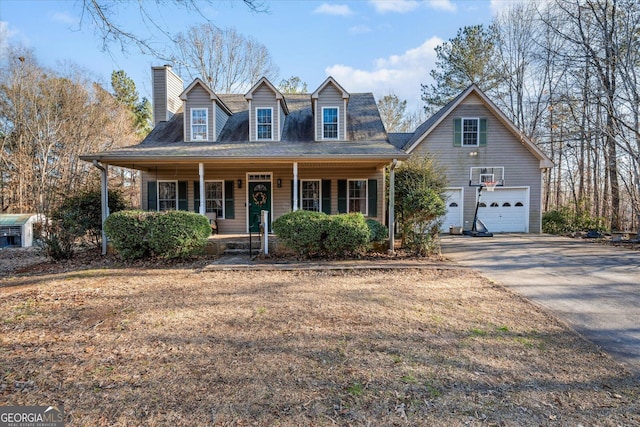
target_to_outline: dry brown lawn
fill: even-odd
[[[0,405],[64,405],[68,426],[208,426],[213,425],[306,426],[471,425],[524,426],[640,426],[640,381],[598,349],[539,308],[474,273],[461,269],[422,269],[335,271],[203,271],[192,267],[151,268],[113,267],[15,276],[0,280]]]

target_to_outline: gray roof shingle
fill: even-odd
[[[291,94],[285,95],[289,113],[286,118],[281,141],[249,141],[249,124],[248,103],[241,94],[217,95],[233,113],[226,123],[216,142],[184,142],[183,127],[184,113],[175,114],[169,121],[158,124],[146,138],[138,145],[116,149],[106,152],[81,156],[86,160],[104,160],[129,157],[136,158],[182,158],[193,157],[202,159],[213,158],[310,158],[342,157],[349,158],[396,158],[403,159],[408,156],[396,146],[390,143],[381,120],[373,95],[369,93],[355,93],[350,96],[347,109],[347,141],[315,141],[311,98],[309,94]]]

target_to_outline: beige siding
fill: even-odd
[[[192,141],[191,129],[191,109],[207,108],[208,129],[207,141],[212,141],[214,132],[214,116],[212,113],[212,108],[213,104],[207,91],[199,85],[195,85],[191,91],[187,94],[188,98],[185,104],[185,116],[187,120],[185,130],[185,141]]]
[[[274,218],[291,211],[291,188],[293,177],[293,165],[268,165],[257,167],[249,171],[245,169],[226,169],[222,171],[217,167],[205,164],[205,181],[212,180],[232,180],[234,184],[234,201],[235,219],[218,219],[219,232],[223,234],[247,233],[247,216],[246,203],[248,195],[247,173],[272,173],[272,206]],[[298,179],[326,179],[331,176],[331,213],[337,213],[338,197],[337,180],[342,179],[378,179],[377,216],[373,218],[383,222],[385,217],[384,182],[384,171],[373,167],[325,166],[300,164],[298,174]],[[192,167],[186,167],[180,170],[172,169],[160,169],[149,172],[143,172],[142,177],[141,205],[143,210],[147,210],[147,182],[162,180],[188,181],[188,210],[194,212],[194,181],[199,181],[198,166],[195,162]],[[237,185],[238,178],[242,180],[242,188],[238,190]],[[277,179],[281,179],[282,186],[277,188]]]
[[[339,116],[338,123],[338,140],[345,140],[344,130],[344,126],[346,118],[346,113],[344,107],[344,101],[342,97],[342,92],[338,91],[333,84],[327,84],[318,95],[317,104],[317,109],[315,112],[315,121],[317,140],[323,140],[323,113],[322,111],[323,107],[337,107]]]
[[[160,122],[169,120],[176,112],[180,110],[182,103],[179,96],[183,90],[183,82],[176,74],[172,72],[170,67],[164,66],[160,67],[152,67],[153,109],[154,124],[156,125]]]
[[[528,187],[530,191],[529,210],[529,232],[536,233],[540,232],[541,214],[541,174],[540,163],[510,131],[474,96],[455,109],[410,154],[422,156],[428,153],[441,165],[445,167],[449,187],[464,187],[464,221],[467,228],[471,227],[475,210],[477,189],[469,186],[469,171],[471,166],[504,167],[505,187]],[[471,118],[487,118],[487,147],[453,147],[453,120],[460,117]],[[477,152],[477,155],[471,156],[471,152]]]
[[[273,91],[264,84],[253,92],[252,108],[250,120],[252,124],[251,128],[252,134],[250,137],[251,140],[257,140],[257,119],[256,110],[260,108],[272,108],[272,140],[280,140],[280,125],[278,122],[278,102]]]
[[[214,140],[217,140],[229,117],[216,103],[215,110],[215,123],[216,127],[215,132],[215,136]]]

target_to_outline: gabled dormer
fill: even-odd
[[[211,89],[201,79],[197,78],[181,93],[180,98],[184,103],[184,138],[185,142],[215,142],[227,121],[232,114],[230,110]]]
[[[347,105],[350,96],[348,92],[337,83],[333,77],[328,77],[311,96],[314,121],[314,132],[316,141],[331,140],[347,140]]]
[[[280,141],[282,137],[282,133],[284,128],[285,118],[289,113],[287,105],[283,95],[267,78],[263,77],[244,95],[249,104],[249,141]]]

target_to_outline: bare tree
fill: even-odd
[[[172,36],[163,19],[157,16],[157,11],[172,7],[181,8],[205,19],[207,23],[212,24],[204,11],[205,7],[220,3],[215,0],[136,0],[129,2],[125,2],[114,0],[81,0],[81,24],[87,21],[94,27],[101,40],[103,49],[108,50],[112,44],[117,44],[122,51],[126,51],[132,46],[137,47],[140,52],[153,55],[159,58],[164,58],[162,47],[158,48],[156,42],[159,34],[165,37],[172,41]],[[146,36],[134,29],[128,28],[118,23],[118,17],[128,12],[125,9],[130,7],[138,10],[140,28],[147,31],[152,35]],[[251,12],[266,12],[267,8],[262,0],[241,0]]]
[[[185,74],[191,79],[198,77],[202,78],[215,92],[230,93],[246,90],[263,76],[271,80],[277,78],[279,72],[278,68],[274,63],[267,48],[253,38],[244,36],[232,28],[221,30],[209,23],[191,27],[186,33],[177,34],[175,51],[170,60],[177,64],[181,74]]]
[[[10,49],[7,62],[0,69],[0,109],[3,113],[0,120],[0,171],[3,177],[4,209],[13,212],[36,212],[49,213],[68,194],[85,188],[97,175],[91,165],[78,159],[80,154],[104,150],[117,146],[135,143],[135,135],[130,114],[107,92],[87,78],[86,73],[68,64],[64,68],[64,73],[44,68],[38,65],[31,52],[20,49]]]

